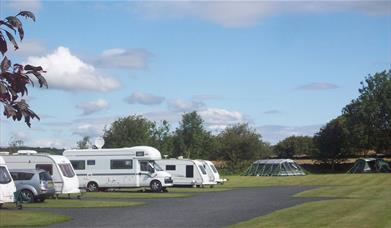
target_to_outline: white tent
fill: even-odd
[[[304,171],[297,163],[290,159],[268,159],[266,160],[259,160],[254,162],[248,169],[245,175],[248,176],[292,176],[305,175]]]

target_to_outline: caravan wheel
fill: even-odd
[[[153,180],[150,184],[150,187],[153,192],[161,192],[162,190],[162,186],[161,182],[157,180]]]
[[[89,192],[93,192],[98,191],[98,184],[94,182],[89,182],[87,185],[87,191]]]

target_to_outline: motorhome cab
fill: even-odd
[[[207,160],[201,160],[201,161],[204,165],[204,167],[206,170],[209,176],[211,176],[213,180],[219,184],[222,184],[228,180],[226,179],[221,179],[220,175],[216,168],[212,162]]]
[[[112,188],[145,187],[150,187],[152,191],[157,192],[165,191],[167,187],[172,186],[172,179],[170,174],[163,171],[154,161],[161,159],[161,154],[156,148],[145,146],[136,146],[138,147],[124,148],[102,149],[77,149],[64,151],[63,155],[69,158],[78,176],[81,188],[85,188],[89,191],[96,191],[99,189]]]
[[[213,185],[217,183],[210,177],[204,167],[202,162],[197,160],[183,159],[165,159],[157,161],[157,162],[164,170],[168,172],[172,175],[173,181],[174,186],[198,186]]]
[[[79,181],[70,162],[66,157],[59,155],[40,154],[35,151],[31,150],[19,150],[16,154],[8,155],[3,157],[9,169],[42,169],[50,173],[52,177],[54,184],[55,189],[57,194],[67,194],[80,193],[79,186]]]
[[[0,159],[0,206],[1,206],[5,203],[14,202],[14,192],[16,192],[16,188],[12,178],[10,174],[6,164],[3,158],[1,156]]]

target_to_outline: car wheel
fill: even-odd
[[[23,197],[23,201],[28,202],[30,203],[34,201],[34,194],[29,190],[25,189],[21,191],[22,197]]]
[[[150,184],[150,187],[153,192],[161,192],[162,190],[162,186],[161,182],[157,180],[153,180]]]
[[[89,182],[87,185],[87,191],[89,192],[93,192],[98,191],[99,188],[97,183],[93,182]]]

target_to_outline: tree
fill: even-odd
[[[167,120],[163,120],[160,124],[155,123],[153,128],[152,131],[153,143],[152,145],[159,150],[162,154],[163,155],[171,156],[172,155],[173,147],[173,136],[171,131],[170,130],[170,125]]]
[[[245,124],[238,124],[228,127],[218,135],[219,143],[220,143],[219,154],[220,157],[230,162],[232,170],[239,168],[240,162],[243,161],[254,160],[259,158],[266,157],[270,154],[270,149],[269,145],[262,142],[261,135],[257,133],[255,129],[249,127],[247,123]]]
[[[77,148],[80,149],[86,149],[90,148],[92,144],[90,140],[90,137],[89,136],[85,136],[85,137],[76,143],[77,144]]]
[[[103,137],[105,141],[104,148],[114,148],[129,147],[143,145],[154,145],[154,134],[155,123],[148,120],[141,116],[134,115],[123,118],[120,118],[112,123],[109,129],[105,129]]]
[[[190,113],[186,113],[182,115],[182,120],[179,125],[175,132],[174,137],[174,147],[173,156],[184,156],[188,158],[207,158],[211,152],[210,150],[209,143],[212,137],[211,133],[204,129],[202,117],[197,114],[198,113],[194,111]]]
[[[364,82],[361,83],[362,88],[358,89],[360,94],[358,98],[354,100],[343,109],[343,114],[347,120],[347,124],[352,133],[351,142],[358,150],[368,150],[372,149],[382,153],[386,152],[391,153],[391,75],[391,71],[384,71],[367,77],[366,77]]]
[[[20,98],[28,94],[27,84],[34,85],[31,77],[35,75],[41,87],[45,86],[47,89],[48,85],[41,73],[45,73],[41,66],[23,65],[16,63],[12,64],[10,59],[5,55],[8,50],[6,36],[16,51],[19,48],[16,40],[13,35],[18,34],[21,42],[24,37],[24,32],[22,22],[18,19],[21,17],[29,18],[35,21],[35,17],[33,13],[28,11],[22,11],[15,16],[6,17],[5,20],[0,19],[0,51],[3,56],[0,66],[1,70],[0,77],[0,101],[4,106],[4,110],[3,114],[8,118],[20,121],[23,117],[26,124],[31,127],[30,120],[34,118],[40,119],[39,116],[29,108],[29,106],[25,100]]]
[[[346,121],[345,117],[341,116],[327,123],[325,127],[321,128],[319,132],[315,134],[314,139],[314,143],[317,149],[313,151],[313,158],[323,163],[330,165],[332,170],[334,170],[335,165],[341,162],[351,155],[351,151],[349,141],[350,134],[348,130],[346,125]]]
[[[24,141],[21,139],[19,139],[15,137],[11,137],[9,144],[9,145],[8,149],[11,151],[8,152],[15,153],[19,150],[20,146],[21,148],[24,144]]]
[[[315,146],[314,146],[312,137],[306,136],[290,136],[281,141],[273,147],[274,151],[274,152],[278,157],[283,158],[292,158],[297,155],[309,155],[313,154],[313,150],[315,150]]]

